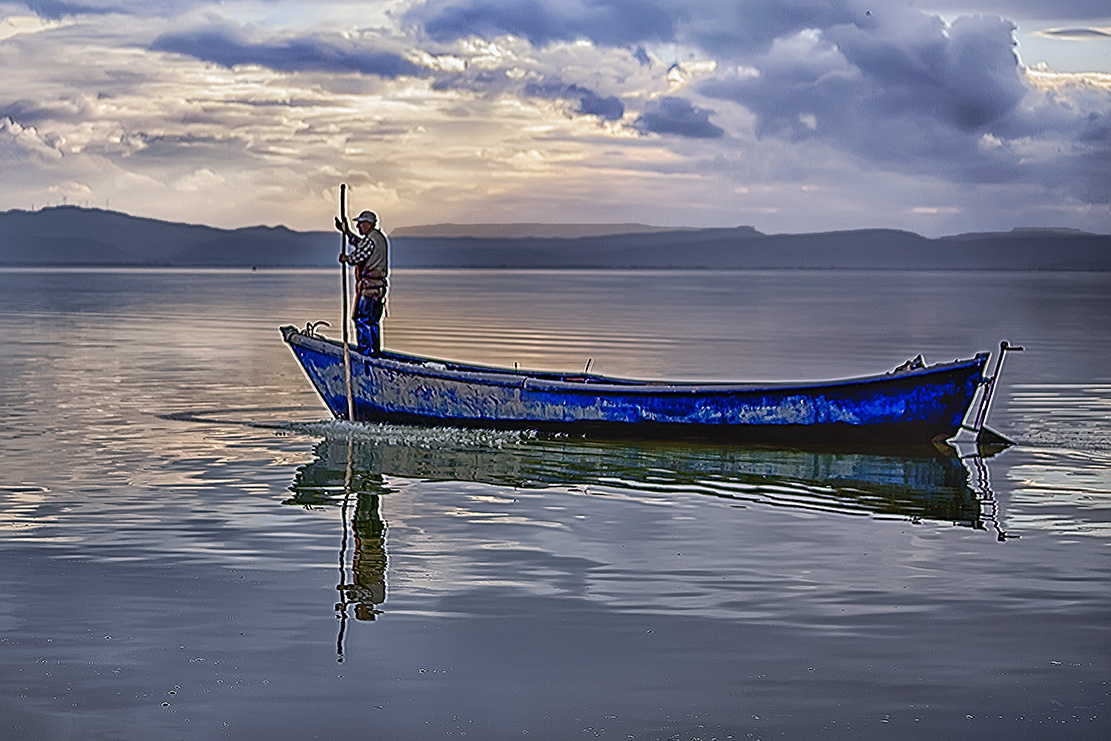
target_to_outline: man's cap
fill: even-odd
[[[377,214],[369,210],[363,210],[358,216],[354,218],[354,222],[360,222],[367,221],[376,224],[378,220]]]

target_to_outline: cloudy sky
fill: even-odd
[[[0,210],[71,203],[178,221],[228,227],[280,223],[296,229],[329,229],[341,180],[352,188],[351,209],[378,209],[386,227],[449,222],[630,222],[682,226],[752,226],[769,233],[890,226],[935,235],[1026,226],[1064,226],[1111,233],[1111,7],[1106,0],[387,0],[376,2],[281,0],[44,0],[0,2]]]

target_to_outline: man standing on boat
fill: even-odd
[[[339,261],[355,266],[356,296],[352,317],[355,325],[357,346],[363,353],[376,354],[381,351],[381,333],[380,324],[385,308],[388,268],[388,243],[385,235],[377,228],[378,218],[374,212],[365,209],[354,220],[359,234],[353,233],[346,222],[338,216],[335,220],[335,227],[345,235],[352,250],[339,256]]]

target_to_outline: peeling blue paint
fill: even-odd
[[[961,425],[980,383],[988,354],[982,353],[971,359],[906,372],[824,383],[739,385],[637,381],[596,376],[571,376],[475,366],[390,353],[372,357],[351,352],[354,406],[356,420],[460,426],[530,428],[622,436],[712,436],[775,444],[920,443],[952,437]],[[321,337],[305,335],[292,327],[282,327],[283,335],[326,405],[337,418],[347,415],[342,344]]]

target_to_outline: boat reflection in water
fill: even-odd
[[[381,497],[389,493],[388,479],[473,482],[518,489],[588,488],[595,494],[615,489],[634,496],[705,495],[736,501],[833,513],[939,521],[981,530],[993,524],[1001,539],[1005,536],[995,522],[995,506],[982,460],[971,458],[977,470],[975,488],[967,464],[950,448],[911,454],[779,450],[674,442],[618,442],[539,436],[521,433],[330,422],[296,426],[298,432],[322,436],[312,462],[299,468],[287,503],[311,507],[340,506],[343,511],[343,540],[340,556],[340,619],[353,604],[356,619],[373,620],[386,598],[386,524],[380,513]],[[346,565],[348,539],[354,539],[349,571]]]

